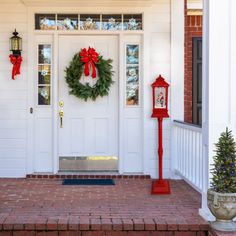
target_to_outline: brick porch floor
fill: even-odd
[[[29,179],[0,179],[0,235],[16,236],[25,235],[38,235],[97,236],[162,236],[166,235],[171,236],[200,236],[207,235],[210,226],[197,214],[200,207],[200,195],[193,189],[183,181],[170,180],[172,194],[163,196],[150,195],[151,179],[115,179],[116,186],[61,186],[61,180]]]

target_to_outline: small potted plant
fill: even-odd
[[[212,227],[217,230],[224,231],[236,231],[236,222],[233,221],[233,218],[236,217],[236,144],[232,135],[232,131],[230,131],[226,127],[226,131],[222,133],[216,145],[213,168],[211,171],[212,175],[211,187],[208,191],[207,195],[208,201],[208,206],[213,215],[216,217],[216,221],[212,222]]]

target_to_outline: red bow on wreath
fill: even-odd
[[[10,61],[13,65],[12,72],[12,79],[15,80],[15,76],[20,74],[20,68],[22,60],[22,57],[21,56],[17,56],[17,57],[12,54],[10,56],[9,54]]]
[[[96,68],[94,63],[98,62],[98,54],[95,50],[94,48],[90,48],[89,46],[88,50],[85,48],[82,49],[80,53],[81,61],[81,62],[85,63],[84,66],[84,72],[85,76],[89,76],[90,67],[92,70],[92,78],[96,78]]]

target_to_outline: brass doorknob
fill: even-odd
[[[60,123],[60,128],[63,128],[63,121],[64,111],[62,109],[59,111]]]

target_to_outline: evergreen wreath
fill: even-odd
[[[73,56],[73,58],[69,65],[65,70],[66,74],[65,78],[68,85],[70,89],[69,93],[74,95],[77,97],[86,101],[90,98],[94,101],[98,96],[102,97],[108,95],[110,87],[113,83],[112,78],[114,72],[112,70],[112,60],[110,59],[106,60],[92,48],[89,47],[88,50],[85,48],[81,49],[81,51]],[[97,83],[91,87],[89,83],[83,84],[80,81],[81,77],[84,73],[86,77],[89,75],[92,70],[92,77],[93,79],[97,77]],[[96,74],[98,73],[98,77]],[[96,71],[97,68],[97,72]]]

